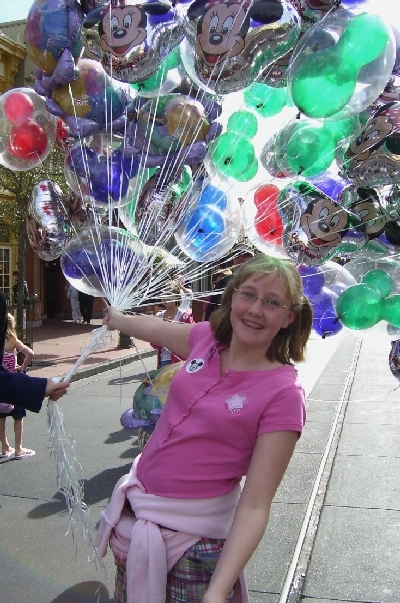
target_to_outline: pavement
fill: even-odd
[[[306,362],[297,366],[307,393],[308,420],[286,474],[274,500],[268,529],[247,567],[250,603],[400,603],[400,406],[399,383],[388,367],[390,340],[383,322],[365,332],[346,331],[324,340],[315,336],[310,340]],[[63,497],[57,490],[56,467],[48,447],[46,413],[45,408],[39,414],[29,413],[24,423],[24,445],[37,450],[34,457],[22,460],[7,459],[0,462],[0,562],[1,572],[0,603],[112,603],[114,568],[111,554],[106,555],[102,566],[91,561],[92,549],[83,539],[78,526],[69,527],[68,514]],[[82,467],[86,502],[94,528],[118,478],[128,472],[132,461],[139,452],[135,434],[122,428],[119,421],[122,412],[132,404],[132,395],[148,371],[155,368],[155,353],[144,342],[135,342],[138,349],[119,349],[117,338],[86,361],[76,374],[68,395],[60,401],[66,430],[74,438],[76,455]],[[60,376],[66,373],[89,339],[91,330],[101,324],[99,320],[88,326],[53,320],[34,330],[35,364],[30,370],[31,375]],[[12,437],[12,425],[7,421],[8,431]]]
[[[42,324],[32,330],[33,337],[32,348],[35,354],[32,365],[28,369],[29,375],[41,377],[63,377],[73,366],[84,348],[89,344],[96,330],[101,327],[103,321],[99,318],[94,318],[89,325],[75,323],[70,320],[52,319],[45,319]],[[120,341],[119,332],[108,333],[97,350],[89,355],[73,376],[71,382],[91,376],[112,368],[130,363],[137,357],[139,353],[145,357],[155,352],[147,342],[135,340],[134,345],[132,340],[123,339],[123,343],[133,346],[123,348],[119,347]]]

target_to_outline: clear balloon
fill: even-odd
[[[169,94],[180,86],[185,76],[185,72],[180,60],[180,56],[178,47],[172,50],[166,59],[164,59],[155,73],[147,78],[130,86],[140,97],[151,98]]]
[[[308,178],[318,176],[327,170],[333,162],[335,157],[336,141],[327,128],[320,124],[314,123],[310,120],[297,121],[284,127],[275,137],[275,155],[277,164],[280,170],[287,176],[291,177],[301,175]]]
[[[34,186],[27,214],[26,225],[27,237],[31,247],[38,257],[46,261],[51,261],[59,257],[71,236],[71,225],[68,217],[68,213],[62,191],[58,184],[48,181],[42,181]]]
[[[44,100],[31,89],[25,88],[11,89],[0,97],[0,163],[13,171],[26,171],[32,169],[45,159],[54,145],[56,134],[56,119],[47,111]]]
[[[198,262],[209,262],[220,258],[230,250],[238,238],[241,226],[241,210],[239,202],[234,193],[213,181],[198,179],[187,195],[190,202],[181,216],[178,229],[175,234],[176,241],[181,250],[189,257]],[[226,207],[222,209],[221,200],[225,194],[226,199]],[[203,192],[206,196],[203,200]]]
[[[373,102],[386,85],[390,77],[395,58],[395,41],[390,25],[377,15],[367,13],[355,14],[350,11],[338,10],[323,19],[305,33],[297,46],[289,67],[288,88],[294,103],[306,116],[313,118],[323,118],[342,119],[359,113]]]
[[[383,270],[376,269],[368,271],[362,278],[361,282],[366,284],[370,287],[378,291],[382,298],[386,298],[392,293],[394,284],[391,275]]]
[[[376,290],[363,283],[359,283],[350,287],[339,296],[336,303],[336,310],[339,318],[343,325],[351,329],[358,330],[362,330],[370,328],[376,324],[381,318],[381,296]]]
[[[184,211],[185,201],[181,199],[183,194],[192,187],[192,179],[190,169],[186,166],[169,170],[167,178],[160,167],[144,184],[140,192],[137,196],[136,206],[130,211],[134,210],[134,219],[139,239],[148,245],[162,245],[175,232],[181,211]]]
[[[203,160],[207,152],[209,142],[215,138],[221,131],[221,126],[209,119],[206,109],[203,103],[189,96],[178,94],[169,94],[171,95],[160,96],[143,104],[137,112],[135,120],[129,128],[129,144],[135,152],[143,153],[146,167],[153,167],[161,165],[167,161],[173,163],[197,164]]]
[[[69,241],[62,253],[60,265],[66,279],[78,290],[96,297],[106,297],[111,304],[123,309],[128,309],[133,306],[132,300],[135,288],[137,284],[143,276],[143,272],[146,265],[146,254],[143,245],[136,237],[117,227],[95,226],[83,230]]]
[[[245,200],[242,208],[243,224],[244,231],[250,243],[263,253],[277,255],[280,257],[288,257],[282,245],[283,222],[278,210],[277,201],[279,193],[279,188],[273,184],[263,184],[254,191],[248,194]]]

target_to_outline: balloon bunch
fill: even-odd
[[[36,95],[56,132],[46,143],[57,145],[65,160],[64,176],[71,191],[70,199],[54,205],[53,227],[61,229],[57,242],[38,217],[30,219],[31,239],[41,253],[61,253],[65,275],[74,285],[125,307],[147,302],[145,298],[164,287],[169,274],[179,266],[197,276],[226,256],[243,237],[260,251],[292,259],[309,279],[333,259],[345,262],[361,254],[395,255],[400,242],[398,170],[400,151],[398,138],[400,41],[399,28],[365,0],[344,0],[341,4],[317,0],[263,0],[170,2],[166,0],[34,0],[26,24],[27,50],[36,66]],[[10,169],[21,169],[21,153],[39,162],[47,150],[38,129],[45,123],[23,96],[6,105],[0,160],[11,158]],[[325,280],[315,293],[315,332],[335,334],[341,327],[330,324],[339,294],[329,294]],[[123,296],[116,290],[114,273],[121,276]],[[123,263],[129,261],[135,272],[125,271]]]

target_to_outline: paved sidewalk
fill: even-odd
[[[46,377],[62,377],[69,371],[92,338],[94,330],[99,328],[102,323],[102,319],[93,319],[90,325],[74,323],[70,320],[54,319],[46,319],[41,326],[33,329],[33,350],[35,354],[33,365],[27,370],[31,376]],[[91,354],[78,369],[72,379],[74,381],[132,362],[137,356],[138,352],[144,356],[156,353],[147,342],[135,340],[136,348],[119,349],[119,333],[116,331],[112,333],[108,333],[103,347]]]

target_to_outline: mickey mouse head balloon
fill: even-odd
[[[371,187],[391,184],[400,177],[400,102],[391,102],[379,108],[368,121],[361,133],[351,140],[344,155],[338,160],[346,177],[356,185],[362,187]]]
[[[332,258],[340,250],[340,246],[345,243],[345,236],[350,229],[360,225],[361,220],[354,214],[313,186],[303,181],[296,181],[282,189],[278,198],[278,208],[284,224],[284,229],[282,237],[283,245],[288,256],[297,263],[317,266]]]
[[[184,36],[183,27],[183,11],[181,7],[175,9],[168,1],[112,0],[103,6],[98,7],[86,16],[83,23],[84,28],[91,30],[86,34],[86,47],[92,59],[99,60],[107,73],[117,80],[132,83],[137,83],[151,76],[156,72],[164,58],[180,43]],[[97,32],[92,28],[98,23]]]
[[[237,91],[252,84],[265,68],[287,53],[294,45],[300,33],[301,25],[300,18],[293,6],[283,1],[275,0],[195,0],[190,6],[187,13],[188,20],[185,25],[185,35],[191,48],[181,57],[190,76],[192,69],[202,85],[215,92],[221,94]]]

